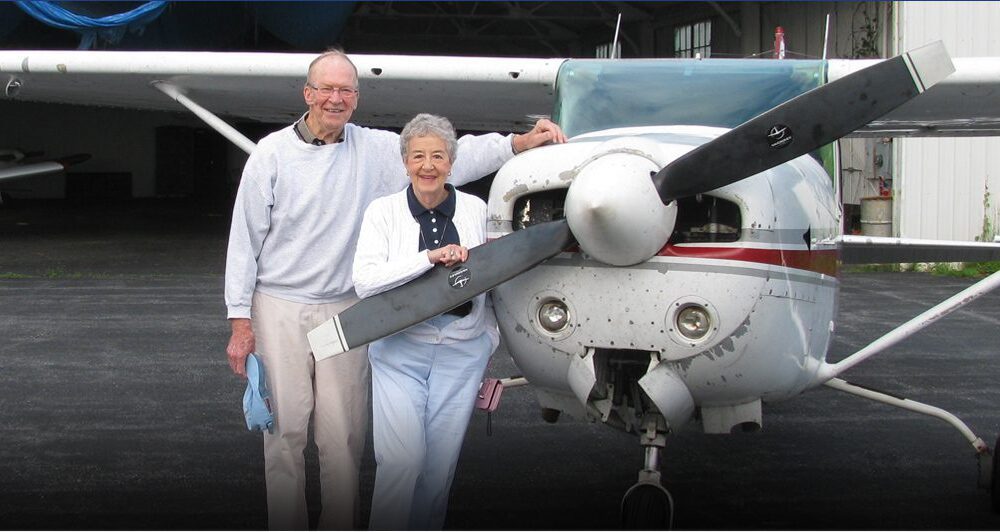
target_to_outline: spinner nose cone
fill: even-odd
[[[622,266],[637,264],[653,256],[664,246],[672,232],[676,216],[676,204],[663,205],[654,187],[651,176],[660,169],[648,158],[628,153],[610,153],[597,158],[582,168],[575,178],[566,196],[565,211],[568,224],[581,247],[591,257],[611,265]]]

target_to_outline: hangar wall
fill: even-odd
[[[889,4],[881,2],[834,2],[768,2],[760,4],[761,49],[771,49],[774,39],[774,27],[779,26],[783,27],[788,59],[822,58],[824,50],[824,40],[827,35],[826,24],[827,14],[830,19],[829,35],[826,44],[827,58],[850,58],[878,56],[878,52],[885,50],[884,33],[878,25],[883,24]]]
[[[190,120],[180,114],[141,112],[107,108],[6,101],[0,103],[0,114],[7,125],[0,136],[0,146],[19,149],[26,152],[43,151],[45,158],[56,158],[78,153],[89,153],[93,158],[69,170],[94,174],[131,172],[131,194],[135,197],[151,196],[153,192],[155,167],[152,147],[155,127],[166,124],[189,124]],[[66,177],[61,175],[32,178],[16,184],[17,196],[33,198],[64,198]],[[108,148],[108,143],[113,143],[113,149]]]
[[[0,114],[6,127],[0,131],[0,148],[17,149],[24,152],[40,152],[39,158],[46,160],[84,153],[92,156],[89,160],[69,168],[66,174],[54,174],[3,181],[0,190],[13,198],[30,199],[65,199],[84,203],[99,199],[160,198],[193,198],[217,210],[228,209],[228,200],[239,181],[246,154],[232,146],[188,112],[173,113],[25,102],[0,101]],[[262,127],[260,132],[244,131],[255,139],[273,127]]]
[[[887,57],[891,47],[887,28],[890,22],[892,3],[867,1],[863,2],[783,2],[743,3],[743,10],[757,14],[760,29],[759,42],[745,48],[766,49],[773,44],[775,25],[784,29],[786,46],[789,58],[822,58],[825,49],[827,58],[870,58]],[[860,230],[860,208],[861,198],[880,195],[880,177],[887,168],[876,164],[886,147],[879,139],[861,138],[847,138],[840,141],[841,189],[845,212],[845,231]],[[827,16],[829,16],[829,31],[827,36]]]
[[[933,238],[963,240],[993,239],[997,235],[1000,220],[1000,137],[979,137],[975,138],[913,138],[897,139],[894,143],[893,161],[895,166],[894,195],[894,224],[898,236],[912,238]],[[894,44],[898,52],[938,40],[942,41],[952,57],[1000,56],[1000,36],[995,30],[1000,24],[1000,2],[942,2],[905,1],[894,3]]]

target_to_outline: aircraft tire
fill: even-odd
[[[668,530],[672,528],[673,506],[673,501],[669,492],[658,483],[648,482],[639,482],[630,488],[623,497],[621,509],[621,520],[623,529],[630,530]]]
[[[992,507],[994,513],[1000,513],[1000,457],[998,457],[998,453],[1000,453],[1000,438],[999,436],[992,450],[992,465],[991,486],[990,490]]]

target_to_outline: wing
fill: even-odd
[[[983,262],[1000,260],[1000,242],[994,243],[903,238],[861,236],[857,235],[843,235],[840,243],[841,261],[846,264],[877,264],[931,262]]]
[[[275,53],[73,51],[0,51],[0,82],[4,87],[3,98],[26,101],[104,106],[167,111],[183,111],[176,101],[155,88],[154,82],[164,82],[214,115],[272,123],[290,123],[305,111],[301,92],[308,65],[317,54]],[[448,116],[458,129],[480,131],[519,131],[531,126],[539,115],[548,115],[552,108],[556,75],[562,59],[489,58],[350,54],[358,69],[363,102],[354,118],[357,123],[379,127],[399,127],[419,112],[430,112]]]
[[[305,110],[300,92],[308,65],[316,54],[282,53],[73,51],[14,51],[0,51],[0,81],[5,99],[181,112],[182,107],[153,85],[162,81],[217,116],[271,123],[290,123]],[[419,111],[447,115],[460,130],[515,131],[529,127],[537,116],[552,113],[557,75],[563,59],[374,55],[351,54],[359,70],[363,102],[354,118],[358,123],[379,127],[399,127]],[[946,80],[895,111],[857,131],[856,136],[1000,135],[1000,58],[954,58],[957,71]],[[880,60],[830,60],[829,77],[832,82]]]
[[[83,162],[90,158],[90,154],[78,154],[56,159],[36,162],[17,164],[6,166],[0,162],[0,181],[18,178],[43,175],[65,171],[69,166]]]
[[[852,136],[1000,136],[1000,58],[992,57],[958,58],[952,60],[956,69],[954,73],[916,98],[855,132]],[[831,82],[879,61],[875,60],[830,60],[828,75]]]

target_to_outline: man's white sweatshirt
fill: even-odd
[[[333,303],[355,296],[352,278],[352,268],[359,228],[366,208],[375,199],[404,189],[409,183],[400,154],[399,134],[347,124],[342,142],[318,146],[302,142],[290,125],[263,138],[247,161],[235,201],[227,255],[225,297],[229,318],[250,318],[252,296],[255,290],[280,299],[307,304]],[[461,137],[450,183],[459,186],[493,172],[512,157],[511,138],[493,134]]]

